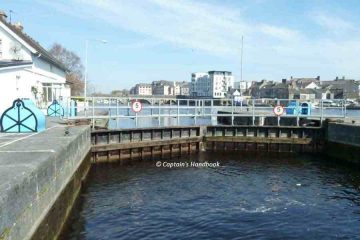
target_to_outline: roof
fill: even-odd
[[[152,85],[148,83],[139,83],[135,85],[138,87],[152,87]]]
[[[2,23],[24,41],[33,48],[40,54],[40,58],[42,58],[50,62],[59,68],[65,71],[69,71],[68,70],[64,64],[63,64],[59,61],[50,53],[45,49],[36,41],[24,32],[23,31],[18,29],[13,25],[7,22],[4,19],[0,18],[0,22]]]
[[[300,89],[300,93],[303,94],[315,94],[318,92],[316,90],[312,89]]]
[[[277,88],[278,89],[283,88],[287,89],[288,88],[288,84],[284,83],[278,83],[274,85],[273,88]]]
[[[211,70],[213,71],[209,71],[208,74],[219,74],[232,75],[232,72],[228,71],[221,71]]]
[[[153,81],[152,84],[153,85],[159,86],[164,85],[174,86],[174,82],[173,81],[163,80],[159,80],[157,81]]]
[[[34,62],[30,61],[15,61],[1,60],[0,63],[0,68],[10,67],[21,66],[30,65]]]
[[[320,81],[319,79],[315,78],[293,78],[290,80],[298,82],[309,82]]]

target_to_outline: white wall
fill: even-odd
[[[32,59],[34,64],[33,65],[32,72],[38,77],[41,82],[52,83],[63,83],[63,85],[66,81],[66,75],[65,71],[62,70],[50,63],[41,58],[38,57],[34,55]]]
[[[18,98],[29,98],[35,100],[34,96],[31,91],[31,86],[34,86],[38,84],[33,78],[31,78],[30,73],[24,70],[24,68],[13,70],[0,70],[0,94],[1,98],[0,105],[0,114],[6,109],[11,106],[13,101]]]
[[[16,40],[14,36],[13,36],[3,28],[1,26],[4,26],[4,24],[0,22],[0,34],[1,43],[0,50],[2,53],[0,57],[0,60],[6,59],[9,60],[14,59],[14,55],[12,54],[11,49],[15,44],[16,43],[21,46],[20,55],[22,56],[22,60],[31,60],[31,52],[22,45],[21,44],[21,43]]]

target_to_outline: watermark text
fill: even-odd
[[[220,165],[221,164],[217,161],[218,162],[206,162],[208,161],[202,162],[194,162],[196,161],[188,162],[177,162],[161,161],[157,161],[155,165],[157,166],[155,167],[172,168],[187,168],[191,167],[200,168],[204,168],[211,167],[209,168],[219,167]]]

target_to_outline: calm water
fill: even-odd
[[[360,239],[360,170],[352,167],[335,164],[315,156],[297,156],[279,157],[244,155],[240,153],[203,153],[199,156],[193,156],[188,160],[162,160],[163,162],[220,161],[220,167],[206,168],[185,167],[181,168],[167,168],[154,166],[157,161],[143,161],[130,166],[122,167],[118,165],[105,164],[96,166],[91,170],[88,183],[81,197],[68,229],[62,238],[67,239],[291,239]]]

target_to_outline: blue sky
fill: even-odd
[[[320,75],[322,79],[332,79],[339,75],[360,80],[360,14],[360,2],[356,0],[339,1],[323,0],[282,0],[206,0],[57,0],[33,0],[31,5],[28,0],[0,0],[0,9],[7,11],[11,9],[16,12],[13,16],[13,21],[21,21],[26,32],[41,43],[45,47],[49,47],[56,41],[84,58],[85,39],[106,39],[109,44],[91,43],[89,49],[89,79],[98,91],[108,92],[113,89],[129,88],[137,82],[148,82],[161,79],[183,81],[189,81],[191,72],[214,70],[228,70],[233,72],[238,81],[240,77],[241,36],[244,35],[243,79],[248,81],[265,79],[278,80],[291,77],[314,77]]]

